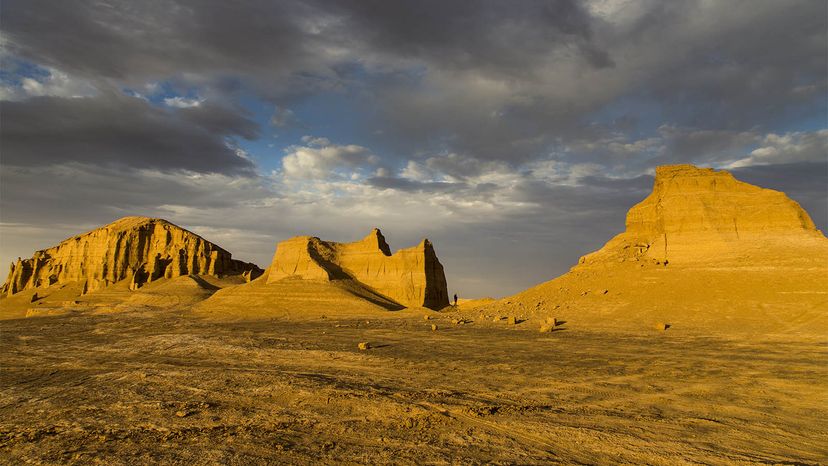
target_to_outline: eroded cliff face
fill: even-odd
[[[583,258],[582,263],[628,260],[650,259],[660,263],[687,263],[729,259],[751,249],[762,249],[772,244],[791,243],[803,238],[818,238],[822,237],[809,216],[798,204],[781,192],[765,189],[736,180],[729,172],[697,167],[690,165],[658,166],[652,194],[630,209],[626,219],[626,231],[612,239],[604,248]]]
[[[650,327],[654,322],[668,323],[678,328],[703,328],[705,332],[828,332],[828,239],[816,228],[806,212],[783,193],[740,182],[727,172],[702,169],[689,165],[658,167],[652,193],[628,211],[625,231],[613,238],[597,251],[583,257],[568,273],[487,306],[491,311],[522,316],[538,315],[553,316],[582,325],[617,327]]]
[[[87,233],[70,238],[51,248],[38,251],[29,259],[20,259],[12,265],[2,292],[11,295],[27,289],[79,281],[84,282],[84,294],[123,280],[129,280],[130,289],[136,289],[156,279],[201,274],[218,276],[243,273],[247,271],[261,271],[253,264],[233,260],[230,253],[195,234],[161,219],[141,217],[127,217]]]
[[[400,250],[393,254],[380,231],[375,229],[361,241],[350,243],[330,242],[307,236],[293,238],[279,243],[266,282],[273,283],[289,277],[328,281],[340,279],[353,279],[382,295],[405,306],[440,309],[448,305],[448,294],[444,270],[437,257],[432,244],[426,239],[414,247]]]

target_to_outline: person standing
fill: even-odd
[[[457,306],[458,298],[457,294],[454,294],[453,299],[454,297],[454,304],[455,308]]]

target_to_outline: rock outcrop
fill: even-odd
[[[307,236],[293,238],[279,243],[267,276],[268,285],[293,276],[307,280],[332,281],[342,279],[352,279],[367,287],[378,294],[407,307],[427,307],[433,309],[440,309],[448,305],[448,293],[444,271],[429,240],[425,239],[417,246],[392,253],[380,230],[375,229],[361,241],[350,243],[330,242]]]
[[[73,282],[83,282],[83,294],[95,291],[122,280],[128,280],[130,289],[135,290],[147,283],[162,278],[170,278],[186,275],[210,275],[217,276],[247,273],[262,273],[254,264],[233,260],[230,253],[195,234],[164,220],[144,217],[127,217],[87,233],[70,238],[51,248],[38,251],[29,259],[20,259],[11,265],[10,273],[3,287],[3,293],[10,296],[23,290]]]
[[[670,264],[727,260],[755,247],[767,247],[768,243],[806,237],[824,238],[805,211],[794,201],[781,192],[762,188],[738,181],[728,172],[686,165],[658,166],[652,194],[630,209],[626,219],[626,231],[612,239],[604,248],[581,259],[582,263],[649,259],[661,264]]]
[[[585,256],[567,273],[555,279],[483,307],[502,313],[515,312],[521,315],[562,316],[565,320],[596,326],[636,326],[649,329],[656,323],[668,323],[678,328],[694,327],[717,332],[828,332],[828,240],[815,226],[808,214],[784,193],[739,182],[728,172],[683,165],[658,167],[652,193],[628,211],[625,231],[613,238],[601,249]]]

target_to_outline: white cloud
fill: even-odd
[[[749,156],[730,163],[725,168],[734,168],[759,165],[767,165],[800,162],[816,162],[825,161],[828,156],[828,128],[814,132],[791,132],[783,134],[770,133],[765,136],[760,146],[752,151]]]
[[[163,100],[164,104],[170,107],[179,108],[186,108],[199,107],[205,99],[197,98],[189,98],[178,96],[175,97],[167,98]]]
[[[400,172],[401,177],[412,181],[425,182],[436,181],[436,175],[433,171],[423,164],[413,160],[409,160],[404,168]]]
[[[0,86],[0,100],[21,100],[32,97],[49,96],[71,98],[91,97],[98,92],[88,81],[74,78],[56,69],[47,68],[49,74],[45,76],[33,77],[23,77],[18,86],[7,84]]]
[[[291,146],[286,149],[287,154],[282,158],[283,176],[289,180],[320,180],[343,177],[358,179],[364,170],[375,167],[381,160],[367,148],[355,144],[343,145],[332,144],[327,138],[318,138],[310,136],[306,136],[301,139],[307,144],[303,146]],[[357,177],[353,177],[356,173]]]

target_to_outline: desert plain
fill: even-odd
[[[828,375],[826,333],[828,310],[828,242],[803,210],[783,194],[738,182],[730,174],[688,166],[659,167],[652,195],[629,211],[626,231],[583,259],[567,274],[508,298],[463,301],[452,306],[435,247],[429,242],[393,253],[378,229],[353,244],[301,237],[281,242],[268,269],[232,260],[226,251],[166,221],[131,216],[13,263],[0,305],[0,460],[8,464],[824,464],[828,459]]]

